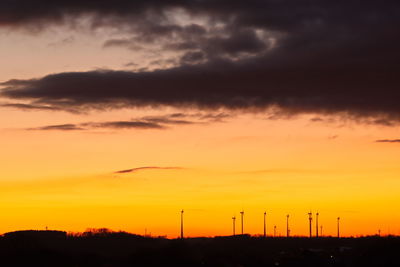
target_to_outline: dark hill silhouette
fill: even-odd
[[[92,230],[77,234],[67,234],[61,231],[19,231],[4,234],[0,239],[0,266],[122,266],[221,266],[319,266],[400,266],[398,255],[400,250],[400,238],[392,237],[334,238],[273,238],[252,237],[248,235],[238,236],[225,236],[209,238],[168,239],[161,237],[155,238],[145,237],[124,232],[113,232],[106,229]]]
[[[67,237],[67,233],[63,231],[45,230],[47,231],[39,230],[25,230],[23,231],[19,231],[9,232],[4,234],[3,237],[10,239],[30,239],[34,238],[41,239],[50,239],[48,240],[55,239],[64,239]]]

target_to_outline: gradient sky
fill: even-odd
[[[336,235],[336,217],[341,216],[342,235],[385,234],[400,234],[399,193],[400,188],[399,79],[400,7],[396,1],[364,1],[361,7],[357,1],[277,1],[273,0],[133,1],[36,1],[25,0],[0,2],[0,148],[0,207],[1,211],[0,232],[22,229],[56,229],[75,231],[103,227],[143,234],[178,236],[180,209],[185,209],[185,234],[191,236],[231,235],[231,218],[245,210],[245,233],[262,234],[263,212],[267,212],[268,233],[272,234],[274,224],[280,234],[285,235],[286,214],[290,214],[291,234],[306,235],[308,230],[308,211],[319,212],[324,235]]]

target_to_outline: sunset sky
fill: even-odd
[[[257,235],[263,232],[263,212],[267,211],[267,232],[272,235],[274,224],[283,236],[286,232],[286,214],[290,214],[291,235],[308,235],[308,211],[319,212],[324,235],[336,235],[336,218],[340,216],[342,236],[382,234],[400,234],[400,126],[400,64],[400,8],[397,0],[380,1],[276,0],[135,0],[94,1],[62,0],[45,1],[21,0],[0,1],[0,174],[0,233],[25,229],[56,229],[76,232],[101,227],[141,234],[164,235],[173,238],[179,236],[180,210],[185,209],[185,236],[231,235],[232,216],[239,218],[241,209],[245,211],[245,233]]]

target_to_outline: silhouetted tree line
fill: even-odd
[[[101,266],[114,266],[118,267],[133,266],[277,266],[395,266],[400,266],[399,254],[400,250],[400,238],[394,237],[333,238],[273,238],[253,237],[246,235],[208,238],[168,239],[161,237],[153,238],[122,232],[114,232],[104,228],[102,229],[90,229],[82,233],[70,234],[60,231],[20,231],[7,233],[0,237],[0,266]]]

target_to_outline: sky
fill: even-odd
[[[240,229],[240,210],[245,212],[245,232],[254,235],[263,233],[263,213],[267,211],[267,233],[272,236],[274,225],[280,235],[286,235],[286,214],[290,215],[291,235],[308,235],[308,212],[318,212],[324,235],[336,235],[336,218],[341,217],[341,236],[384,234],[400,234],[400,216],[398,212],[400,183],[399,84],[400,6],[397,1],[259,0],[181,0],[95,1],[55,0],[51,1],[7,0],[0,3],[0,207],[0,232],[24,229],[57,229],[76,232],[91,228],[103,228],[174,238],[180,235],[180,210],[185,209],[185,236],[232,235],[232,216],[238,217],[236,228]]]

